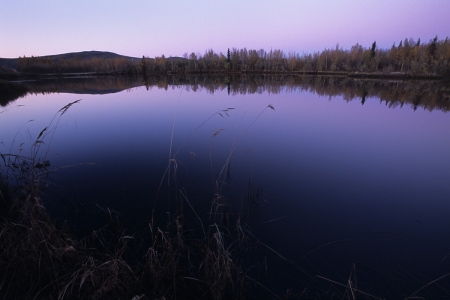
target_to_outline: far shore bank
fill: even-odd
[[[177,75],[194,75],[198,74],[215,76],[213,75],[293,75],[300,76],[305,75],[328,76],[338,76],[356,78],[381,79],[405,79],[428,80],[438,80],[447,79],[450,77],[436,74],[416,74],[400,72],[381,73],[379,72],[343,72],[321,71],[267,71],[263,72],[259,71],[200,71],[190,70],[192,71],[175,72],[171,71],[155,72],[149,72],[146,76]],[[45,74],[33,73],[24,73],[14,72],[16,73],[0,74],[0,80],[11,81],[46,79],[67,78],[89,77],[112,76],[141,76],[143,75],[138,73],[118,72],[87,72],[65,73],[49,73]]]

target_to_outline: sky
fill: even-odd
[[[162,0],[95,1],[77,0],[62,1],[52,0],[0,0],[0,57],[11,58],[22,56],[39,56],[91,50],[108,51],[133,57],[178,56],[193,52],[204,54],[207,49],[225,53],[230,48],[265,49],[280,49],[286,52],[309,53],[339,46],[347,50],[357,43],[369,48],[375,40],[379,48],[388,48],[406,38],[412,38],[427,42],[436,36],[441,40],[450,35],[450,0],[277,0],[245,0],[209,1],[189,0],[180,1]]]

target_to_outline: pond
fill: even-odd
[[[163,219],[170,207],[171,188],[181,190],[200,219],[208,218],[211,199],[218,193],[226,197],[229,215],[241,215],[243,204],[253,200],[252,213],[248,207],[245,214],[251,217],[252,234],[257,238],[264,253],[258,256],[259,263],[267,268],[266,285],[278,294],[284,294],[288,288],[299,294],[309,283],[331,291],[355,276],[358,289],[381,298],[407,297],[432,281],[450,272],[450,133],[450,93],[447,85],[432,81],[405,82],[324,77],[242,76],[238,78],[197,76],[186,78],[164,77],[144,81],[140,79],[96,78],[28,82],[31,93],[0,109],[1,135],[0,153],[19,153],[32,156],[31,146],[44,128],[48,127],[37,158],[50,161],[48,184],[42,196],[46,207],[56,220],[66,219],[81,231],[87,232],[102,225],[98,213],[107,209],[120,213],[128,227],[136,229],[148,222],[154,207]],[[428,296],[449,295],[445,287],[450,278],[446,277],[424,288]],[[78,100],[59,119],[57,112],[64,106]],[[190,207],[189,214],[196,218]]]

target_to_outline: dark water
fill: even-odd
[[[175,154],[177,183],[183,189],[193,205],[204,213],[214,192],[214,183],[220,176],[226,180],[223,191],[236,213],[247,195],[249,179],[253,185],[253,192],[260,191],[258,204],[260,208],[252,221],[254,234],[274,251],[264,248],[268,271],[267,284],[279,294],[290,288],[299,295],[309,282],[329,291],[346,289],[322,279],[307,277],[301,269],[345,285],[351,273],[356,277],[359,289],[383,298],[407,297],[428,283],[450,272],[450,144],[449,85],[433,82],[354,81],[340,78],[244,78],[239,80],[200,78],[186,80],[167,78],[141,86],[137,82],[113,83],[98,90],[91,86],[83,90],[76,81],[70,89],[62,83],[53,85],[53,93],[31,94],[7,105],[1,115],[1,153],[30,153],[30,147],[42,129],[49,125],[56,112],[70,102],[83,99],[68,109],[58,123],[56,119],[49,128],[57,127],[53,134],[47,136],[39,154],[49,160],[55,172],[49,178],[50,184],[43,197],[50,212],[58,219],[66,218],[87,230],[96,226],[96,219],[90,216],[105,207],[120,212],[129,225],[138,227],[149,219],[157,191],[171,157]],[[418,292],[432,298],[442,295],[449,297],[450,278],[446,277]],[[46,92],[49,82],[34,86],[36,93]],[[160,194],[166,195],[167,177],[163,181]],[[166,200],[157,199],[164,215]],[[220,172],[230,156],[230,168]]]

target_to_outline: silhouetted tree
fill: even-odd
[[[141,67],[142,73],[146,78],[148,71],[148,67],[144,56],[143,55],[141,62]]]
[[[430,60],[434,59],[434,57],[437,47],[437,43],[438,39],[437,34],[434,39],[430,41],[430,43],[428,47],[428,53]]]
[[[376,41],[374,41],[372,45],[371,52],[371,58],[374,58],[376,53]]]

